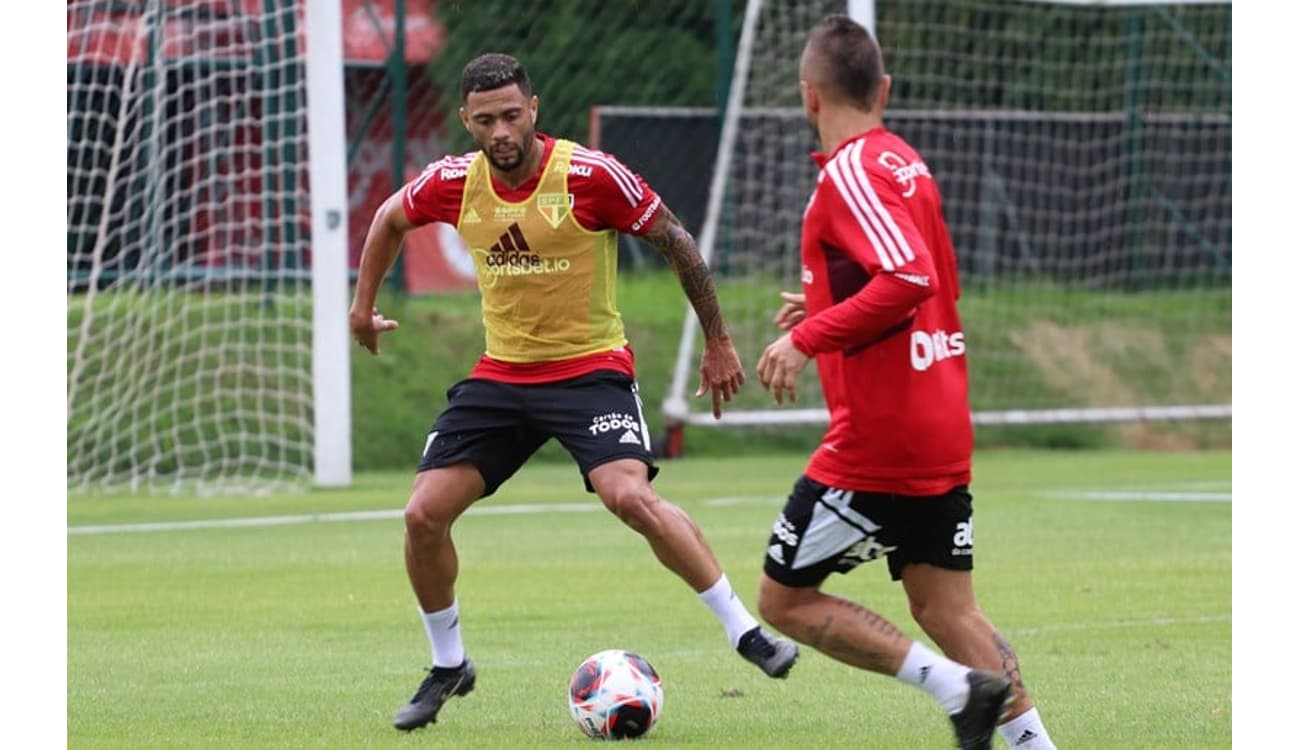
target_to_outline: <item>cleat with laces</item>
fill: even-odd
[[[760,667],[768,676],[776,678],[785,678],[798,658],[798,648],[793,642],[770,634],[757,626],[741,635],[737,649],[742,657]]]
[[[472,663],[468,658],[459,666],[454,668],[436,667],[432,668],[408,703],[401,707],[395,716],[393,724],[398,730],[409,731],[436,722],[437,713],[450,696],[464,696],[473,690],[477,674]]]
[[[950,715],[957,738],[957,747],[963,750],[991,750],[994,730],[1012,700],[1012,685],[1009,679],[1002,674],[980,670],[972,670],[966,677],[970,691],[965,707],[957,713]]]

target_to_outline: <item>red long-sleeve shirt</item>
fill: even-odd
[[[810,459],[806,472],[811,479],[843,489],[930,496],[969,482],[973,434],[969,411],[965,339],[956,305],[959,289],[956,259],[942,211],[940,194],[922,158],[899,137],[880,126],[847,140],[831,156],[813,155],[823,169],[805,214],[801,245],[807,318],[792,330],[792,342],[801,352],[815,357],[831,420],[823,440]]]

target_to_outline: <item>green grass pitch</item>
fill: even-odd
[[[787,681],[771,681],[731,652],[720,628],[686,586],[656,563],[645,544],[586,494],[572,465],[532,464],[455,527],[462,571],[458,589],[467,648],[480,669],[477,690],[448,704],[437,724],[408,735],[390,728],[392,713],[417,686],[430,655],[404,575],[401,515],[411,475],[365,475],[350,489],[253,498],[69,497],[67,550],[67,740],[70,748],[522,748],[590,746],[566,713],[566,680],[583,657],[602,648],[627,648],[647,657],[664,678],[665,702],[660,723],[641,743],[650,748],[942,748],[950,745],[947,721],[926,694],[890,679],[849,669],[807,649]],[[1019,652],[1025,678],[1061,748],[1226,748],[1231,746],[1231,453],[984,452],[976,456],[976,588],[985,609]],[[690,512],[710,539],[734,586],[752,607],[770,524],[804,461],[800,454],[666,462],[656,488]],[[828,588],[877,609],[914,637],[921,637],[882,561],[832,579]],[[124,532],[118,525],[270,517],[277,523],[183,526]]]

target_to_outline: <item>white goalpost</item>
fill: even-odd
[[[348,268],[341,11],[338,4],[294,0],[238,0],[210,2],[71,0],[68,4],[68,279],[67,478],[69,492],[259,492],[309,485],[340,486],[351,482],[350,372],[346,319]]]
[[[917,146],[941,187],[964,282],[960,307],[970,352],[973,421],[985,425],[1077,424],[1231,418],[1231,66],[1230,3],[1205,0],[1162,2],[1119,0],[811,0],[750,0],[746,9],[700,237],[700,250],[714,271],[731,334],[748,369],[778,332],[771,323],[780,290],[799,290],[799,220],[817,173],[807,153],[817,149],[799,104],[797,63],[807,30],[826,13],[846,12],[878,35],[893,82],[886,124]],[[689,306],[664,410],[670,433],[688,426],[735,427],[814,425],[828,421],[813,366],[801,376],[799,408],[777,408],[760,388],[747,386],[720,421],[688,399],[700,344],[699,326]]]
[[[305,10],[308,47],[306,59],[312,267],[312,295],[313,463],[315,485],[326,487],[348,486],[351,482],[351,386],[349,336],[344,320],[349,296],[348,224],[347,175],[341,9],[338,3],[308,2]]]

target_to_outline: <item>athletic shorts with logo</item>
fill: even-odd
[[[483,498],[493,494],[549,439],[555,437],[577,462],[588,492],[593,491],[587,474],[598,466],[614,460],[632,458],[646,463],[651,480],[658,473],[635,380],[623,373],[602,370],[550,384],[511,384],[476,378],[459,381],[447,391],[448,405],[439,416],[428,435],[418,470],[422,471],[463,462],[475,464],[486,484]]]
[[[796,482],[784,508],[774,524],[763,571],[775,581],[791,587],[815,587],[832,573],[847,573],[863,563],[885,556],[892,580],[900,580],[905,566],[911,563],[925,563],[952,570],[973,570],[973,504],[966,486],[958,486],[941,495],[920,497],[883,493],[858,492],[831,487],[801,476]]]

